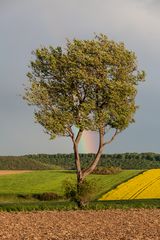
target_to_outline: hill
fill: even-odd
[[[24,156],[20,157],[8,156],[6,157],[0,157],[0,170],[44,170],[55,169],[55,166],[32,159],[27,157],[28,156],[22,157]],[[58,169],[57,165],[56,168]]]
[[[55,155],[47,154],[32,154],[34,155],[16,156],[0,156],[0,169],[3,170],[20,170],[18,169],[25,170],[46,170],[58,168],[69,169],[75,169],[74,154],[53,154]],[[154,153],[125,153],[121,154],[103,154],[99,163],[99,166],[108,167],[114,166],[119,167],[123,169],[147,169],[160,168],[160,154]],[[82,168],[87,166],[92,160],[96,156],[93,154],[80,154],[82,162]]]
[[[121,154],[104,154],[102,155],[99,163],[98,166],[109,167],[113,166],[117,167],[121,167],[123,169],[147,169],[160,168],[160,154],[152,153],[125,153]],[[38,154],[36,155],[28,155],[27,157],[31,159],[35,159],[36,161],[40,161],[41,163],[52,164],[60,166],[65,169],[75,169],[74,156],[74,154],[57,154],[53,155],[43,154]],[[90,164],[92,160],[92,159],[96,158],[94,154],[80,154],[80,156],[82,163],[82,168],[83,168]]]

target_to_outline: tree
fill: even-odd
[[[67,40],[66,48],[56,47],[43,47],[33,51],[34,59],[30,64],[31,70],[27,75],[30,82],[29,86],[25,90],[24,99],[31,105],[36,106],[35,113],[35,118],[37,122],[41,124],[53,140],[57,136],[63,136],[71,138],[73,145],[77,175],[77,190],[85,179],[95,168],[99,161],[105,145],[111,143],[119,133],[128,127],[128,125],[134,122],[134,117],[137,107],[135,103],[138,82],[144,80],[145,76],[144,71],[138,71],[136,56],[134,52],[127,50],[123,43],[117,43],[107,38],[107,36],[101,34],[95,37],[91,40],[81,40],[75,39],[72,41]],[[78,146],[84,130],[89,130],[99,132],[99,146],[95,158],[87,168],[82,169],[80,157],[78,151]],[[109,140],[105,141],[105,135],[111,129],[113,134]],[[76,137],[72,127],[79,128]]]

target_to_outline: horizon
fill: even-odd
[[[19,155],[0,155],[0,157],[20,157],[32,155],[74,155],[74,153],[72,152],[68,153],[50,153],[52,154],[44,153],[34,153],[30,154],[30,153]],[[119,155],[126,154],[155,154],[160,155],[160,152],[121,152],[111,153],[107,153],[103,152],[102,155],[117,155],[121,154]],[[89,152],[91,153],[79,153],[81,156],[82,154],[85,155],[95,154],[94,155],[97,153],[93,153]]]

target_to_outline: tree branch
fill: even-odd
[[[111,143],[119,133],[118,129],[117,128],[114,134],[109,141],[103,143],[103,147],[104,146]]]
[[[78,145],[82,135],[83,131],[82,129],[79,129],[78,133],[76,137],[76,138],[75,140],[74,132],[73,132],[71,127],[68,127],[67,129],[67,133],[68,132],[70,137],[71,137],[73,143],[73,147],[75,158],[75,162],[77,173],[77,182],[80,182],[82,179],[82,174],[81,165],[80,158],[78,150]]]
[[[98,150],[96,154],[95,160],[91,163],[89,167],[83,170],[82,173],[83,179],[91,173],[96,167],[99,161],[103,150],[104,144],[104,136],[105,132],[104,129],[105,131],[104,127],[103,127],[99,129],[99,146]]]
[[[83,130],[81,129],[79,129],[78,133],[75,140],[75,143],[78,145],[83,133]]]
[[[78,133],[75,140],[73,142],[73,146],[75,157],[75,161],[77,172],[77,181],[78,183],[82,181],[82,174],[81,163],[79,154],[78,149],[78,145],[82,135],[83,131],[84,130],[79,129]]]
[[[71,138],[74,144],[75,141],[74,138],[74,134],[70,126],[69,128],[68,126],[67,131],[69,134],[69,135]]]

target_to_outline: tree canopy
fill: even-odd
[[[134,52],[128,50],[123,43],[117,43],[107,38],[107,36],[101,34],[95,37],[91,40],[81,40],[75,39],[71,41],[68,40],[65,48],[59,47],[43,47],[33,52],[34,58],[30,65],[31,69],[27,75],[30,81],[29,85],[26,89],[24,98],[30,104],[35,106],[35,118],[37,122],[41,124],[52,139],[58,135],[72,138],[77,174],[77,189],[88,174],[89,175],[95,168],[99,161],[105,145],[111,143],[118,133],[128,127],[128,125],[134,122],[134,117],[137,107],[135,101],[137,90],[137,86],[139,82],[144,80],[145,76],[144,71],[139,71],[136,56]],[[78,145],[84,130],[98,131],[99,135],[99,145],[97,153],[90,165],[82,170],[80,158],[78,151]],[[111,128],[113,133],[109,140],[105,140],[105,135]],[[73,127],[78,128],[77,136],[73,130]]]
[[[104,35],[100,35],[91,40],[78,40],[68,41],[65,50],[60,47],[54,48],[50,46],[49,48],[44,47],[33,52],[35,60],[31,62],[31,70],[28,74],[30,81],[30,87],[26,89],[25,97],[28,103],[36,106],[35,118],[46,130],[53,139],[56,135],[67,136],[71,134],[70,130],[73,125],[80,129],[99,131],[97,130],[103,126],[116,129],[117,131],[121,131],[134,121],[134,114],[136,110],[135,97],[138,89],[136,89],[138,82],[144,79],[144,72],[137,71],[137,60],[134,52],[127,50],[123,43],[116,43],[110,40]]]

